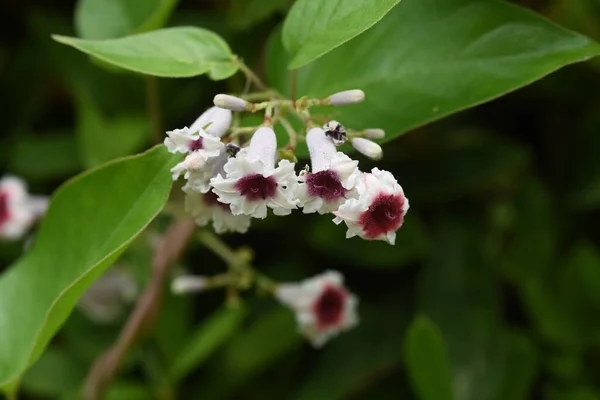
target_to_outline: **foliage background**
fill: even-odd
[[[411,209],[395,246],[344,238],[343,230],[324,217],[295,213],[283,223],[277,217],[254,223],[249,235],[226,237],[229,244],[253,249],[256,267],[281,280],[297,280],[329,268],[344,272],[349,287],[360,296],[362,325],[315,352],[296,333],[292,314],[267,299],[250,297],[240,310],[224,310],[222,292],[188,297],[167,297],[154,333],[132,350],[109,394],[110,399],[185,398],[309,399],[366,398],[447,399],[450,382],[456,399],[600,399],[600,259],[597,224],[600,219],[600,131],[599,62],[593,61],[567,67],[527,87],[490,102],[417,129],[385,145],[381,167],[393,172],[411,200]],[[109,159],[141,151],[153,141],[145,96],[147,80],[136,75],[108,70],[82,54],[50,40],[50,33],[74,35],[73,1],[51,0],[6,1],[0,5],[0,121],[0,170],[26,178],[33,193],[50,193],[69,177]],[[96,325],[77,308],[22,384],[24,399],[73,398],[93,360],[114,340],[126,316],[108,325]],[[292,1],[268,0],[270,7],[257,6],[258,1],[199,1],[182,0],[166,25],[195,25],[218,32],[249,65],[265,73],[265,42],[279,25]],[[213,82],[203,77],[157,80],[164,127],[184,127],[210,104],[215,93],[241,90],[245,82],[240,74],[227,81]],[[518,2],[570,28],[600,40],[600,3],[594,0],[525,0]],[[148,280],[148,245],[152,231],[136,240],[121,262],[142,285]],[[222,262],[197,243],[180,263],[194,272],[204,274],[223,270]],[[170,368],[191,346],[207,352],[173,377]],[[22,243],[0,243],[0,268],[7,266],[21,253]],[[157,230],[166,223],[160,217],[153,225]],[[363,171],[375,163],[361,159]]]

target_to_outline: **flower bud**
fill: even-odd
[[[207,278],[200,276],[188,276],[184,275],[175,278],[171,283],[171,291],[175,294],[184,294],[192,292],[198,292],[203,290],[207,287],[208,283]]]
[[[385,131],[381,129],[366,129],[364,132],[364,136],[369,139],[380,139],[384,138],[385,134]]]
[[[325,130],[325,134],[337,147],[345,143],[347,139],[346,131],[344,126],[338,122],[334,120],[327,122],[323,127],[324,132]]]
[[[269,168],[273,168],[275,163],[277,144],[276,136],[274,130],[270,127],[262,126],[254,133],[250,141],[250,143],[247,149],[248,155],[259,159]]]
[[[234,111],[246,111],[249,107],[249,103],[242,99],[234,96],[223,94],[219,94],[215,96],[214,101],[215,106],[226,109]]]
[[[365,93],[359,89],[354,90],[350,90],[339,92],[334,94],[329,97],[329,104],[336,106],[341,106],[351,104],[359,103],[365,100]]]
[[[221,137],[226,133],[230,126],[232,121],[232,112],[228,109],[220,108],[215,106],[210,108],[197,118],[195,122],[190,126],[189,130],[194,133],[195,133],[206,127],[205,132],[209,135],[217,137]]]
[[[358,137],[351,140],[352,146],[358,151],[364,155],[372,159],[377,160],[381,159],[383,154],[382,149],[379,145],[367,139]]]

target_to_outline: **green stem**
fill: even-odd
[[[204,230],[199,232],[198,236],[200,241],[208,248],[214,253],[218,256],[229,265],[236,268],[247,266],[247,262],[243,259],[223,241],[219,237],[208,231]]]
[[[246,76],[259,90],[264,91],[269,91],[269,89],[255,73],[244,63],[240,59],[236,59],[236,63],[238,67]]]

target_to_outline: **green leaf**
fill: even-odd
[[[73,47],[81,51],[111,64],[140,73],[162,77],[190,77],[208,73],[209,77],[214,80],[226,79],[235,73],[238,69],[235,58],[226,42],[214,33],[200,28],[190,27],[175,27],[115,39],[103,40],[87,40],[58,35],[53,35],[54,40]]]
[[[82,294],[118,257],[131,242],[157,214],[166,202],[172,183],[168,169],[178,160],[161,145],[141,155],[119,160],[79,176],[64,184],[54,195],[48,212],[43,221],[30,251],[0,276],[0,344],[0,389],[8,392],[13,390],[25,370],[38,359],[54,334],[64,322]]]
[[[311,0],[299,0],[294,3],[284,22],[283,29],[283,43],[292,58],[288,68],[293,69],[301,67],[318,58],[360,34],[370,28],[383,18],[401,0],[371,0],[367,2],[359,0],[343,0],[333,1]]]
[[[79,87],[76,91],[76,99],[78,116],[77,123],[77,131],[81,158],[84,164],[88,168],[97,166],[113,159],[133,154],[141,149],[148,141],[150,128],[148,117],[140,114],[121,114],[108,120],[100,111],[91,94],[86,91],[84,87]]]
[[[47,397],[56,398],[70,391],[77,389],[79,385],[85,377],[85,370],[81,367],[85,367],[69,356],[58,347],[50,347],[32,367],[24,377],[22,382],[23,390],[28,393]]]
[[[530,399],[532,394],[532,386],[534,385],[540,365],[540,355],[536,345],[531,338],[520,332],[514,331],[506,334],[508,354],[507,355],[507,366],[502,393],[499,399],[523,400]]]
[[[262,22],[278,12],[283,12],[290,7],[294,0],[271,0],[267,1],[261,0],[233,0],[230,5],[228,16],[228,22],[234,29],[241,30],[246,30]]]
[[[409,327],[405,343],[406,366],[413,385],[421,400],[453,400],[451,372],[443,337],[434,322],[425,316],[418,316]]]
[[[164,24],[177,4],[177,0],[78,0],[75,11],[75,27],[78,35],[86,39],[108,39],[161,28]]]
[[[175,381],[179,381],[201,364],[235,333],[246,315],[246,310],[242,307],[224,308],[216,312],[208,319],[199,326],[193,337],[188,339],[185,347],[180,351],[179,355],[175,360],[171,368],[171,373],[172,377]]]
[[[600,53],[600,46],[586,38],[557,26],[541,17],[507,2],[479,0],[404,0],[373,28],[318,60],[299,70],[297,76],[298,95],[324,97],[345,89],[363,89],[366,94],[365,103],[337,108],[337,119],[348,127],[356,129],[380,127],[387,132],[386,140],[392,139],[413,128],[500,96],[510,91],[526,85],[568,64],[588,59]],[[269,62],[269,81],[285,94],[289,89],[288,74],[283,74],[287,61],[276,37],[270,41]]]

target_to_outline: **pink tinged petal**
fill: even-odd
[[[328,169],[306,175],[306,184],[308,189],[308,193],[312,196],[321,198],[326,201],[333,201],[344,197],[348,191],[348,190],[343,187],[340,181],[339,176],[334,170]]]
[[[330,167],[332,159],[336,153],[336,148],[334,143],[325,135],[325,132],[322,128],[316,127],[309,130],[306,135],[306,141],[309,151],[311,160],[312,170],[313,173],[328,169]]]
[[[222,137],[230,127],[232,119],[232,111],[214,106],[207,110],[201,115],[196,120],[189,128],[191,132],[198,132],[204,130],[209,135],[217,137]]]
[[[402,225],[405,212],[403,211],[405,199],[401,194],[395,195],[380,193],[375,198],[366,211],[361,214],[358,222],[362,227],[364,237],[368,239],[377,239],[391,232],[395,232]]]
[[[11,215],[9,207],[9,202],[8,193],[0,193],[0,229],[11,219]]]
[[[275,196],[278,184],[274,177],[266,177],[260,174],[251,174],[237,180],[235,186],[241,196],[243,196],[252,201],[264,200]]]
[[[275,161],[277,144],[275,132],[271,127],[260,127],[253,135],[247,149],[247,153],[249,158],[261,160],[264,165],[267,169],[273,170],[275,166]]]
[[[348,295],[345,289],[331,285],[327,285],[312,306],[312,312],[314,313],[318,330],[323,330],[342,325],[344,320],[345,303],[346,303]]]
[[[187,171],[187,169],[184,162],[180,162],[170,170],[172,174],[172,178],[173,180],[177,180],[181,174],[185,171]]]

